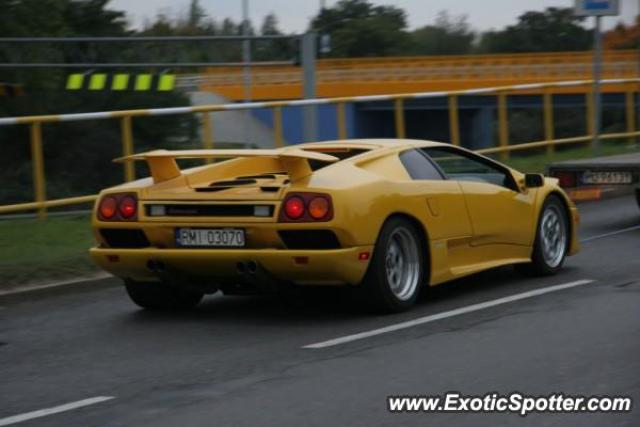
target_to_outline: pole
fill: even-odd
[[[502,149],[509,145],[509,136],[508,113],[507,96],[505,92],[500,92],[498,95],[498,123],[499,141],[499,145]],[[499,154],[502,161],[506,160],[509,156],[509,151],[503,151]]]
[[[406,129],[404,115],[404,98],[397,98],[394,102],[394,118],[395,122],[396,138],[401,139],[406,138]]]
[[[46,200],[46,185],[44,169],[44,160],[42,142],[42,131],[40,122],[34,122],[30,128],[30,134],[32,161],[34,191],[35,195],[35,202],[39,204],[38,213],[38,219],[44,219],[47,217],[47,209],[42,205]]]
[[[303,97],[306,99],[311,99],[316,97],[316,81],[315,77],[316,67],[316,34],[312,32],[308,32],[303,35],[301,43],[303,74]],[[303,112],[304,134],[304,141],[309,142],[316,141],[317,137],[317,125],[316,106],[305,106]]]
[[[594,40],[593,41],[594,46],[593,69],[593,131],[592,148],[597,148],[599,141],[599,137],[601,130],[601,117],[602,109],[601,102],[600,83],[602,68],[602,49],[601,26],[601,16],[595,16]]]
[[[214,149],[214,138],[212,118],[213,113],[209,112],[204,112],[202,115],[202,126],[201,128],[203,149]],[[211,163],[212,159],[206,159],[204,163]]]
[[[276,106],[273,110],[273,125],[275,148],[281,148],[284,146],[282,122],[282,107]]]
[[[448,102],[449,115],[450,137],[450,143],[456,146],[460,146],[460,140],[459,117],[458,99],[457,95],[449,95]]]
[[[124,157],[129,156],[133,154],[134,148],[132,125],[132,116],[124,116],[121,120],[121,129],[122,151]],[[129,160],[124,163],[124,176],[125,182],[129,182],[135,180],[135,166],[134,162]]]
[[[244,39],[242,43],[243,61],[246,64],[243,69],[244,91],[244,99],[246,103],[251,102],[252,96],[252,71],[250,65],[251,59],[251,41],[248,39]],[[249,37],[249,0],[242,0],[242,5],[243,27],[242,32],[245,37]],[[250,110],[245,110],[245,117],[246,125],[243,130],[245,134],[244,139],[247,145],[249,145],[252,136],[251,115]]]

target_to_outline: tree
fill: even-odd
[[[321,34],[330,34],[332,48],[329,56],[340,57],[386,56],[402,54],[408,45],[408,40],[406,15],[403,10],[392,6],[375,6],[367,0],[340,0],[334,7],[322,9],[318,15],[311,21],[311,29]]]
[[[260,33],[262,35],[277,35],[282,34],[278,27],[278,20],[275,14],[270,13],[266,15],[261,26]]]
[[[472,52],[475,35],[466,20],[466,16],[451,17],[446,11],[440,11],[434,25],[428,25],[411,32],[411,43],[410,54],[415,55],[436,55],[459,54],[467,54]]]
[[[636,18],[635,24],[627,26],[622,23],[620,23],[613,29],[605,33],[603,39],[603,44],[606,49],[630,49],[637,48],[640,43],[640,14]]]
[[[43,126],[45,164],[49,178],[47,192],[51,198],[93,193],[104,187],[122,181],[121,168],[115,167],[108,160],[121,154],[119,122],[110,120],[54,124]],[[13,98],[0,96],[0,116],[16,116],[81,112],[188,105],[189,98],[179,93],[90,91],[64,91],[67,70],[53,69],[0,69],[0,81],[24,84],[27,95]],[[0,37],[51,36],[55,37],[104,36],[129,36],[124,12],[109,9],[107,0],[0,0],[1,25]],[[108,62],[132,57],[136,52],[129,44],[105,43],[100,44],[76,43],[66,45],[38,43],[26,47],[5,43],[0,45],[0,62],[63,62],[67,61]],[[30,159],[28,132],[26,126],[0,127],[0,181],[4,187],[0,194],[0,204],[28,200],[31,194]],[[155,147],[171,147],[188,143],[196,137],[196,123],[193,117],[186,116],[134,120],[135,148],[140,151]],[[157,57],[158,62],[163,62],[166,57]],[[128,73],[139,72],[126,69]],[[111,69],[108,73],[119,72]]]
[[[552,7],[546,9],[542,12],[530,11],[519,16],[517,24],[500,31],[490,31],[483,34],[479,48],[480,52],[501,53],[571,51],[588,50],[591,46],[591,32],[580,25],[584,18],[574,16],[572,8],[556,8]]]
[[[267,40],[254,43],[254,59],[258,61],[290,60],[295,56],[297,48],[294,45],[295,41],[284,39],[275,39],[273,40]],[[270,13],[264,17],[260,30],[260,34],[268,36],[271,35],[279,35],[283,34],[279,27],[278,19],[275,14]]]
[[[192,30],[197,29],[200,25],[204,17],[206,17],[206,14],[204,10],[201,6],[198,0],[192,0],[189,7],[188,20],[188,27]]]

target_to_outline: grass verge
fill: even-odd
[[[0,220],[0,290],[6,290],[20,285],[46,283],[92,275],[99,271],[89,259],[88,250],[94,243],[88,214],[79,216],[51,217],[42,221],[35,219]]]

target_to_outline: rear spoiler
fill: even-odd
[[[313,160],[330,163],[337,162],[339,158],[327,154],[293,148],[283,148],[281,149],[249,149],[229,150],[225,149],[197,150],[178,150],[174,151],[164,150],[157,150],[136,154],[115,159],[114,162],[146,161],[155,183],[166,181],[180,176],[181,172],[175,160],[180,159],[225,159],[245,157],[265,157],[279,159],[282,169],[286,171],[292,181],[308,176],[313,173],[308,160]]]

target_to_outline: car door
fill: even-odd
[[[400,153],[399,157],[407,172],[410,179],[404,186],[411,189],[410,193],[415,194],[413,203],[421,207],[420,220],[425,224],[429,238],[430,271],[432,284],[443,282],[457,276],[453,270],[463,267],[468,263],[470,242],[473,237],[472,227],[461,186],[457,181],[447,179],[435,164],[420,149],[411,149]]]
[[[447,179],[435,164],[420,149],[411,149],[400,153],[399,157],[410,177],[412,182],[407,184],[417,189],[416,193],[423,201],[423,205],[427,214],[426,218],[430,239],[435,241],[439,240],[448,241],[455,239],[470,239],[472,235],[471,225],[461,188],[458,182]]]
[[[471,221],[473,232],[472,246],[499,244],[510,244],[528,246],[532,244],[532,235],[534,216],[535,189],[531,189],[521,192],[509,169],[489,159],[455,147],[430,147],[422,149],[440,169],[449,180],[458,182],[462,190]]]

